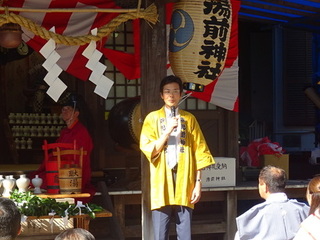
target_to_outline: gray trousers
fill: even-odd
[[[175,219],[177,238],[179,240],[191,240],[191,227],[192,213],[193,209],[183,206],[177,206],[175,205],[171,206],[169,205],[152,211],[152,215],[154,234],[154,240],[169,240],[169,230],[171,217]]]

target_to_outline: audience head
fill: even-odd
[[[306,197],[310,206],[310,209],[309,214],[313,214],[314,213],[316,209],[320,209],[320,176],[315,176],[309,183],[307,189]]]
[[[16,237],[20,234],[21,228],[21,215],[16,205],[12,200],[5,198],[0,198],[0,240],[11,240],[16,239]]]
[[[265,199],[271,194],[274,193],[284,192],[285,191],[286,181],[286,174],[284,170],[280,168],[273,166],[268,165],[263,168],[260,172],[259,177],[259,192],[261,197]]]
[[[73,229],[68,229],[62,232],[56,236],[54,240],[95,240],[95,237],[88,231],[84,229],[80,228],[71,228]]]

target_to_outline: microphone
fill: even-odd
[[[176,115],[176,110],[175,106],[172,106],[171,109],[171,113],[172,117],[175,117]]]

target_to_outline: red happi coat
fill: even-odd
[[[76,140],[76,148],[78,149],[82,147],[88,153],[83,156],[82,177],[82,192],[90,193],[92,197],[95,193],[95,189],[91,184],[91,172],[90,157],[93,147],[93,143],[90,135],[88,131],[84,125],[78,120],[71,128],[63,128],[60,133],[60,137],[55,141],[58,143],[72,143]],[[45,161],[43,161],[39,169],[30,175],[30,179],[37,175],[43,179],[43,183],[41,187],[42,188],[46,189],[47,185],[46,180],[46,172]],[[86,198],[84,199],[77,199],[87,203],[92,198]],[[66,160],[68,159],[63,159]]]

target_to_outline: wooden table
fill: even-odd
[[[30,240],[32,235],[32,239],[36,240],[37,239],[41,240],[48,239],[53,239],[59,232],[64,230],[65,228],[61,227],[63,221],[60,216],[28,216],[27,221],[31,222],[26,225],[25,232],[20,235],[17,239],[26,239]],[[80,214],[82,215],[69,216],[72,222],[68,221],[69,223],[68,227],[70,228],[70,223],[72,227],[85,229],[89,231],[89,227],[91,218],[88,214]],[[90,197],[90,193],[80,193],[78,194],[36,194],[36,196],[43,198],[53,198],[59,201],[67,201],[74,200],[74,198]],[[60,227],[53,227],[55,228],[54,232],[47,231],[42,231],[38,229],[38,232],[34,232],[32,227],[28,227],[33,220],[38,222],[37,224],[45,224],[42,226],[48,226],[48,221],[53,218],[57,221],[61,221],[59,222]],[[112,213],[107,210],[102,210],[104,211],[94,213],[96,218],[108,217],[112,217]],[[46,222],[41,223],[41,220],[43,220]],[[73,203],[74,201],[70,202]]]
[[[17,178],[22,174],[27,174],[32,172],[38,169],[39,164],[0,164],[0,174],[5,175],[13,175]],[[43,193],[39,194],[34,194],[37,196],[43,198],[52,198],[64,201],[64,199],[68,200],[76,198],[83,198],[90,197],[90,193],[68,194],[56,194]],[[74,227],[85,228],[83,229],[89,230],[90,220],[91,220],[90,216],[86,214],[74,216],[70,217],[74,220]],[[112,217],[112,213],[108,210],[102,210],[104,211],[95,213],[96,218],[107,217]],[[38,217],[34,216],[30,216],[27,218],[31,220],[38,219],[51,219],[53,216],[42,216]],[[103,177],[104,175],[102,171],[93,171],[92,175],[95,177]],[[53,239],[52,236],[47,238],[44,236],[39,236],[36,238],[36,236],[32,236],[32,239],[40,239],[42,240],[47,239]],[[19,236],[18,239],[26,239],[30,240],[30,236]],[[55,216],[54,218],[59,218],[59,216]]]
[[[47,193],[43,193],[41,194],[34,194],[37,196],[43,198],[52,198],[56,199],[65,198],[84,198],[92,196],[88,193],[83,193],[67,194],[53,194]]]
[[[237,216],[237,206],[238,200],[250,200],[261,199],[259,195],[257,182],[243,182],[233,187],[226,187],[204,188],[202,190],[202,196],[200,202],[211,202],[222,201],[225,205],[221,221],[219,222],[205,221],[200,219],[199,224],[193,220],[192,229],[192,234],[219,233],[224,233],[224,240],[233,239],[236,229],[236,224],[235,219]],[[142,232],[141,228],[141,224],[137,225],[126,225],[125,222],[126,218],[125,207],[127,205],[141,205],[141,190],[115,190],[109,189],[109,195],[112,196],[114,205],[114,213],[118,220],[125,237],[141,237]],[[301,181],[289,180],[287,184],[286,191],[289,198],[304,198],[308,181]],[[170,234],[174,234],[173,230]]]
[[[36,196],[43,198],[66,199],[74,198],[83,198],[92,196],[88,193],[77,193],[75,194],[36,194]],[[90,219],[91,219],[89,215],[85,214],[81,214],[83,215],[70,216],[75,219],[75,227],[82,228],[89,230]],[[96,215],[97,218],[104,217],[112,217],[112,213],[111,212],[107,210],[103,210],[102,212],[97,212]]]
[[[33,227],[25,229],[23,233],[16,239],[26,239],[30,240],[30,239],[34,240],[39,239],[39,240],[50,239],[54,239],[55,236],[61,231],[63,231],[63,229],[59,231],[55,230],[54,232],[46,231],[48,232],[41,231],[40,233],[34,232],[33,231]],[[85,229],[89,231],[89,227],[91,218],[88,214],[84,214],[80,215],[70,216],[69,223],[71,218],[75,221],[73,223],[75,228],[81,228]],[[29,216],[26,220],[30,222],[34,220],[40,221],[45,219],[47,223],[50,219],[54,218],[55,220],[59,219],[61,224],[62,220],[63,219],[58,216],[38,216],[40,217],[33,216]],[[96,218],[107,217],[111,217],[112,215],[109,211],[105,210],[96,213]],[[29,224],[30,223],[26,224],[28,226]],[[66,229],[68,228],[63,228]]]

